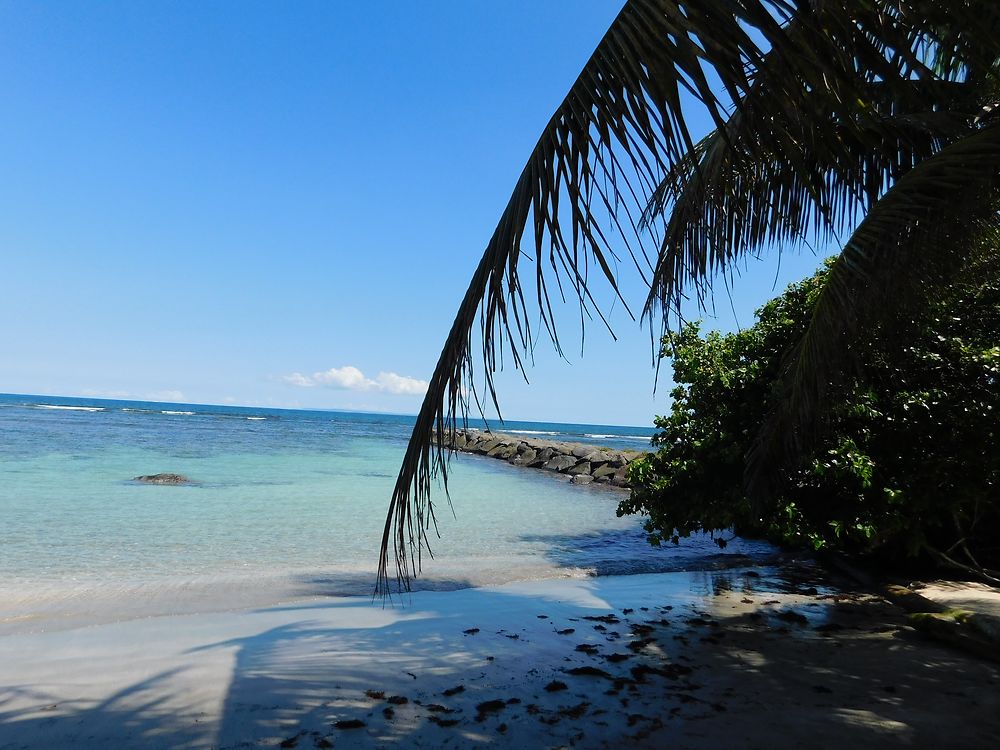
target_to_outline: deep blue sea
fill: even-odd
[[[41,627],[172,612],[214,610],[267,604],[300,596],[371,593],[386,508],[413,417],[389,415],[0,394],[0,628]],[[716,545],[704,537],[658,550],[647,545],[638,517],[617,518],[618,490],[570,485],[562,477],[477,456],[457,455],[448,481],[455,512],[450,514],[443,490],[436,493],[441,536],[415,587],[454,588],[536,578],[664,571],[722,564],[733,555],[770,555],[768,546],[736,539],[721,556]],[[617,447],[647,447],[651,428],[507,422],[493,429]],[[151,486],[132,481],[135,476],[164,472],[182,473],[196,482],[190,486]]]

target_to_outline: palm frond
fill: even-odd
[[[755,73],[753,85],[723,127],[710,134],[659,184],[642,216],[650,225],[659,215],[668,217],[644,314],[671,313],[681,304],[680,290],[694,285],[701,303],[709,293],[713,275],[730,265],[733,259],[757,254],[769,248],[800,244],[805,237],[827,240],[855,223],[896,179],[949,143],[973,131],[984,104],[985,85],[967,80],[974,74],[996,76],[995,56],[1000,50],[995,36],[967,56],[966,66],[940,78],[919,53],[931,37],[926,24],[903,29],[897,21],[852,25],[819,36],[796,16],[785,30],[793,48],[813,51],[790,68],[785,47],[770,50]],[[999,30],[995,13],[992,28]]]
[[[864,218],[832,265],[804,335],[789,356],[779,386],[781,397],[748,455],[747,483],[750,496],[764,498],[774,489],[780,470],[789,466],[793,457],[801,454],[820,428],[826,392],[855,373],[855,359],[849,350],[863,337],[887,328],[928,301],[928,295],[960,270],[985,236],[995,240],[1000,232],[1000,124],[988,127],[955,142],[920,163],[898,181]]]
[[[404,588],[418,571],[436,525],[430,493],[435,474],[447,479],[447,439],[480,396],[499,408],[493,377],[506,350],[514,368],[522,369],[538,338],[532,319],[561,353],[552,296],[571,300],[582,318],[604,317],[592,294],[593,275],[620,299],[616,267],[624,255],[655,290],[653,305],[668,305],[684,287],[760,244],[785,235],[788,224],[815,229],[841,221],[846,209],[831,198],[838,193],[824,184],[799,141],[807,136],[813,151],[825,147],[827,164],[849,163],[858,143],[875,147],[875,138],[856,124],[861,82],[881,82],[889,99],[921,79],[961,80],[972,43],[961,34],[948,38],[948,53],[934,58],[936,26],[911,21],[909,6],[928,6],[951,23],[949,0],[628,0],[542,133],[524,167],[465,294],[433,374],[398,475],[385,522],[377,592],[390,593],[390,557],[394,557],[396,585]],[[726,216],[727,230],[706,246],[681,244],[670,274],[654,274],[663,265],[662,253],[650,258],[642,213],[666,176],[703,171],[703,159],[686,124],[692,105],[704,109],[720,136],[711,153],[742,148],[767,165],[783,162],[798,177],[791,194],[776,196],[787,215],[752,204],[742,218]],[[755,89],[768,92],[774,111],[750,106]],[[726,130],[733,117],[743,118],[749,138]],[[684,238],[683,226],[651,227]],[[521,262],[531,262],[534,272],[526,279],[520,275]],[[961,13],[971,12],[986,0],[967,0]],[[758,181],[772,174],[766,171],[747,174]],[[476,384],[475,364],[483,364]]]

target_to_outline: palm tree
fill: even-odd
[[[824,389],[849,369],[851,335],[916,305],[983,234],[999,231],[997,207],[1000,167],[1000,4],[992,0],[628,0],[538,139],[472,278],[440,355],[402,463],[386,519],[379,569],[379,591],[389,591],[390,549],[394,552],[397,583],[405,586],[419,570],[435,519],[430,493],[434,475],[447,479],[447,436],[483,397],[500,409],[492,377],[504,352],[522,370],[540,333],[561,353],[551,298],[553,291],[579,305],[581,319],[601,314],[590,287],[605,282],[626,307],[613,267],[626,255],[650,287],[641,315],[662,332],[686,296],[706,300],[713,280],[744,258],[812,241],[830,241],[850,231],[807,332],[787,360],[784,406],[772,416],[749,459],[748,484],[755,495],[767,494],[772,466],[793,456],[821,420]],[[686,123],[696,107],[708,113],[715,130],[696,142]],[[483,365],[478,386],[473,364]]]

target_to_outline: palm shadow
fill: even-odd
[[[328,599],[257,610],[244,616],[257,626],[247,635],[202,643],[185,652],[194,662],[220,654],[231,655],[231,672],[217,712],[200,721],[197,702],[191,702],[192,675],[175,668],[135,682],[93,705],[61,702],[26,685],[0,693],[0,748],[91,746],[231,750],[248,747],[527,746],[569,744],[585,747],[621,742],[634,746],[819,747],[987,747],[1000,733],[1000,670],[912,635],[899,611],[870,597],[837,595],[828,581],[725,569],[657,578],[591,579],[576,583],[570,591],[546,584],[468,590],[462,597],[433,592],[421,595],[418,608],[385,608],[369,600]],[[800,594],[793,612],[768,600],[788,592]],[[499,714],[484,715],[476,706],[500,700]],[[553,678],[569,684],[564,692],[544,691]],[[729,605],[741,597],[755,603],[748,609]],[[590,667],[607,672],[607,679],[583,670]]]

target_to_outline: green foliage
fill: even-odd
[[[984,251],[915,317],[863,337],[853,351],[859,368],[830,391],[823,427],[799,466],[782,473],[779,492],[755,506],[744,491],[745,458],[770,411],[779,403],[782,367],[807,327],[831,264],[759,309],[755,326],[733,334],[703,333],[695,322],[663,338],[663,356],[671,358],[676,384],[670,414],[656,418],[655,452],[631,465],[632,495],[620,504],[619,514],[648,514],[647,530],[653,543],[678,539],[700,529],[715,532],[728,529],[815,549],[839,549],[901,558],[928,550],[941,560],[975,568],[996,563],[1000,528],[1000,346],[1000,282],[996,270],[1000,251]]]

